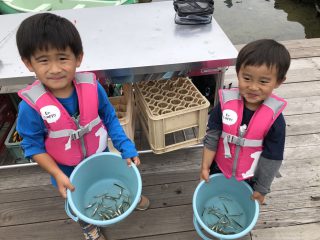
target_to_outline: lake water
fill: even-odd
[[[262,38],[272,38],[276,40],[288,40],[310,38],[320,38],[320,16],[317,16],[314,4],[307,4],[302,2],[307,0],[298,1],[300,0],[215,0],[214,18],[219,24],[230,39],[233,44],[240,44],[250,42],[250,41]]]

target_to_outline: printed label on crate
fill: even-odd
[[[55,106],[53,105],[49,105],[40,109],[41,115],[43,120],[47,121],[49,123],[53,123],[57,121],[60,118],[61,114],[60,110]]]

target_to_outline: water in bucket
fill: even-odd
[[[123,182],[110,179],[105,179],[94,184],[90,187],[85,195],[84,201],[85,205],[83,206],[82,211],[87,217],[98,220],[109,220],[119,216],[125,212],[130,208],[134,194],[129,191],[125,186]]]
[[[75,187],[75,191],[67,191],[67,199],[65,209],[69,217],[76,221],[80,219],[87,223],[99,226],[106,226],[111,225],[120,221],[127,217],[136,207],[140,199],[142,188],[142,183],[139,171],[133,163],[131,167],[128,167],[126,160],[122,159],[120,155],[108,152],[103,152],[91,156],[84,160],[75,168],[70,177],[70,180]],[[124,202],[129,202],[129,206],[120,206]],[[111,212],[118,212],[117,216],[107,211],[108,207]],[[108,213],[104,217],[103,212]],[[116,209],[121,209],[119,213]],[[104,199],[101,198],[104,194]]]
[[[244,230],[244,226],[246,226],[246,221],[247,217],[245,212],[242,208],[240,204],[232,198],[232,196],[224,194],[224,195],[215,196],[210,199],[206,202],[202,216],[201,216],[206,225],[212,230],[219,233],[226,235],[235,234],[240,232]]]
[[[210,180],[207,184],[204,180],[198,185],[194,193],[193,198],[194,225],[197,232],[202,239],[206,240],[210,240],[212,236],[221,239],[236,239],[248,234],[257,222],[259,211],[259,205],[257,201],[251,200],[252,190],[250,186],[244,181],[239,182],[233,178],[229,179],[225,178],[223,174],[215,174],[210,176]]]

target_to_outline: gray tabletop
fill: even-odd
[[[205,25],[178,25],[174,23],[175,12],[172,1],[159,2],[142,4],[123,5],[110,7],[90,8],[55,11],[51,12],[65,17],[74,23],[81,35],[84,49],[84,58],[79,71],[103,70],[110,76],[119,76],[158,73],[170,71],[183,71],[191,73],[209,74],[212,69],[234,65],[234,61],[237,55],[237,51],[216,21],[213,19],[211,24]],[[0,86],[27,83],[33,81],[33,74],[28,71],[21,61],[15,43],[15,33],[21,21],[34,13],[0,15]]]

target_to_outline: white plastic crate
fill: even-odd
[[[205,134],[208,117],[208,108],[211,104],[206,99],[193,84],[189,78],[175,78],[177,79],[150,81],[142,81],[134,85],[136,95],[135,96],[136,105],[142,127],[148,139],[150,146],[154,153],[163,153],[200,143]]]

